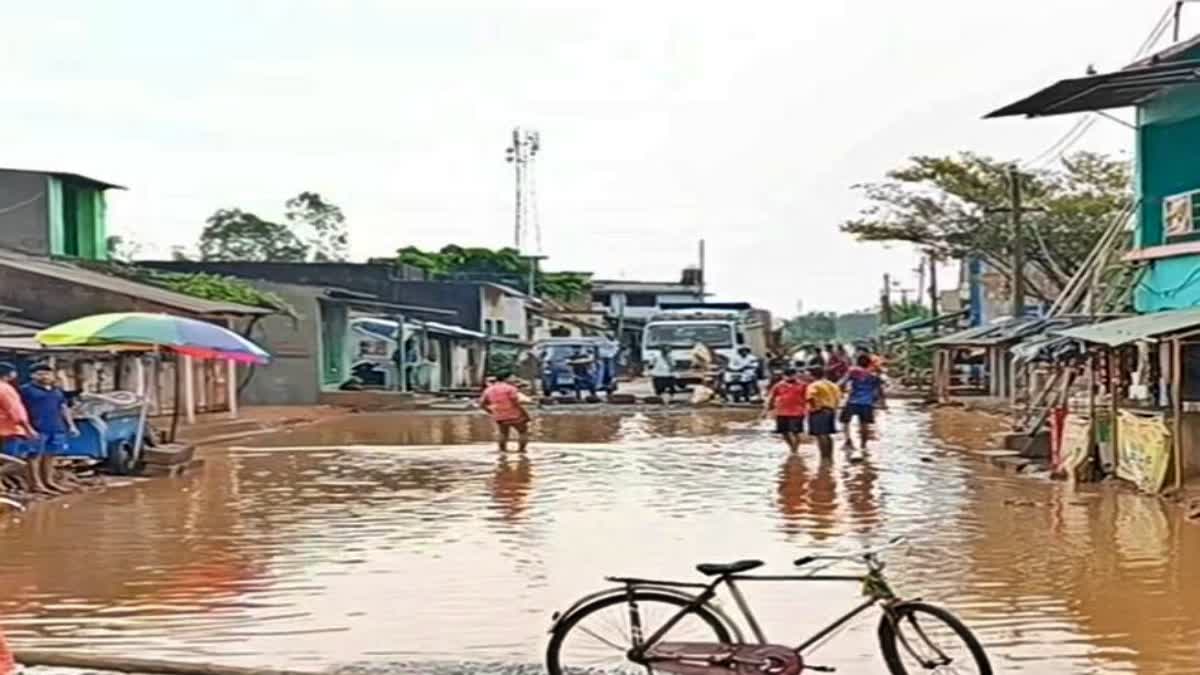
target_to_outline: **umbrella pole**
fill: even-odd
[[[141,385],[143,390],[141,406],[133,451],[134,455],[133,460],[135,467],[140,460],[142,453],[149,407],[149,393],[150,389],[148,380],[147,369],[138,366],[142,376],[142,381]],[[139,361],[144,357],[138,355]]]
[[[175,390],[170,440],[173,444],[176,440],[180,414],[180,403],[182,396],[182,370],[181,365],[182,359],[178,352],[175,356],[174,386]]]

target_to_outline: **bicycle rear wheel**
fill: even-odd
[[[598,599],[566,617],[553,633],[547,649],[547,669],[550,675],[652,673],[653,669],[629,660],[627,653],[634,646],[628,598],[623,594]],[[731,633],[719,617],[705,606],[700,606],[683,617],[662,638],[662,642],[698,642],[732,644]],[[678,596],[647,590],[639,590],[634,593],[640,619],[642,638],[649,637],[688,605],[688,600]]]
[[[878,635],[885,662],[892,675],[992,675],[993,671],[982,645],[966,626],[950,612],[937,606],[919,602],[910,602],[898,605],[885,612],[878,629]]]

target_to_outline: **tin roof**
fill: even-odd
[[[171,291],[163,288],[89,270],[62,261],[30,256],[9,250],[0,250],[0,266],[75,283],[146,301],[199,315],[261,315],[272,314],[273,310],[228,302],[208,300]]]
[[[1017,342],[1049,332],[1066,329],[1093,320],[1087,317],[1072,315],[1050,318],[1035,318],[1007,319],[1001,322],[967,329],[925,343],[932,346],[966,346],[985,347]]]
[[[1100,110],[1138,105],[1170,87],[1187,84],[1200,83],[1200,60],[1183,58],[1200,44],[1200,34],[1188,40],[1177,44],[1133,63],[1117,71],[1061,80],[1022,99],[987,114],[986,118],[1020,115],[1031,117]]]
[[[35,169],[30,169],[10,167],[0,167],[0,171],[27,173],[41,174],[53,176],[62,179],[85,183],[103,189],[127,189],[126,187],[113,183],[96,179],[76,173]]]
[[[1200,327],[1200,307],[1187,309],[1166,311],[1080,326],[1055,332],[1062,336],[1089,342],[1111,346],[1116,346]]]

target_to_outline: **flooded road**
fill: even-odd
[[[20,519],[1,522],[0,615],[11,639],[23,646],[312,669],[339,666],[431,662],[540,664],[550,615],[585,593],[603,588],[606,573],[694,579],[693,563],[759,557],[777,574],[807,550],[874,543],[905,534],[913,545],[889,556],[889,572],[898,591],[951,607],[981,636],[999,673],[1195,673],[1200,662],[1200,592],[1190,569],[1200,558],[1200,531],[1160,501],[1106,488],[1083,489],[1001,472],[955,446],[976,441],[988,430],[956,410],[930,414],[898,403],[882,420],[883,439],[862,463],[819,460],[811,443],[791,457],[754,413],[608,416],[557,414],[540,417],[529,457],[498,457],[487,420],[479,415],[359,416],[206,453],[207,466],[191,478],[151,482],[36,509]],[[859,601],[855,586],[762,584],[746,590],[772,640],[795,644]],[[848,673],[883,673],[870,614],[833,639],[813,660]]]

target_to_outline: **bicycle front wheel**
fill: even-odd
[[[550,675],[570,675],[588,673],[654,673],[653,669],[629,660],[628,653],[634,644],[628,597],[623,594],[598,599],[566,617],[553,633],[547,649],[547,668]],[[732,644],[732,637],[720,617],[704,605],[688,612],[662,638],[662,642],[696,642]],[[643,639],[652,635],[688,605],[688,600],[678,596],[647,590],[634,592]]]
[[[878,629],[878,635],[884,659],[891,675],[992,675],[993,671],[982,645],[967,627],[949,611],[936,606],[918,602],[907,602],[886,610]]]

